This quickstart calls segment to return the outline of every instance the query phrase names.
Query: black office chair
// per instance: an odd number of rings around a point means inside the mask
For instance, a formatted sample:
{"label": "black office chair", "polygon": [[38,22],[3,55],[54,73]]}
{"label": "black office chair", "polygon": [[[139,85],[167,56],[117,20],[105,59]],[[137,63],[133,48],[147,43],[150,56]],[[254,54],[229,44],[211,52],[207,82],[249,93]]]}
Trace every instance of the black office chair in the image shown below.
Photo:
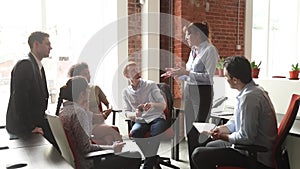
{"label": "black office chair", "polygon": [[[173,157],[174,155],[175,154],[179,155],[178,149],[178,145],[176,141],[175,140],[177,136],[175,132],[172,127],[172,125],[176,119],[178,112],[174,110],[173,105],[173,99],[169,85],[168,85],[165,83],[158,83],[157,85],[165,99],[167,104],[166,108],[164,111],[166,118],[166,129],[164,132],[162,140],[169,140],[171,139],[172,144],[172,148],[171,152]],[[172,164],[170,158],[166,157],[160,157],[159,155],[159,164],[172,168],[177,169],[179,169],[180,168]],[[128,123],[128,127],[129,137],[131,137],[131,133],[130,132],[134,122],[130,120],[126,120]],[[150,132],[145,133],[145,137],[150,137]]]}

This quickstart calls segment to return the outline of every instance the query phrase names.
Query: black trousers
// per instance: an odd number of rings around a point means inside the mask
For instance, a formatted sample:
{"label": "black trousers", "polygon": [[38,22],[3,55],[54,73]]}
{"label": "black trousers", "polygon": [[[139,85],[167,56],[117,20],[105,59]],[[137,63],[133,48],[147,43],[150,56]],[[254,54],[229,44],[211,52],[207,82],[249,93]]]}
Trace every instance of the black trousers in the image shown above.
{"label": "black trousers", "polygon": [[190,166],[191,169],[195,169],[195,167],[193,163],[192,162],[191,156],[195,148],[199,146],[199,133],[195,127],[193,126],[193,122],[204,122],[207,120],[209,112],[210,112],[212,103],[213,95],[213,86],[211,85],[186,85],[184,92],[184,107],[186,130],[188,142],[188,152],[189,156]]}
{"label": "black trousers", "polygon": [[208,143],[206,147],[199,147],[195,149],[192,155],[192,161],[196,167],[198,169],[215,169],[216,165],[221,166],[234,166],[238,167],[247,168],[250,166],[253,166],[250,168],[261,169],[270,169],[272,168],[266,166],[247,156],[242,154],[238,151],[230,147],[231,143],[221,140],[215,140],[217,141],[212,141]]}
{"label": "black trousers", "polygon": [[94,161],[94,168],[92,169],[139,169],[142,161],[141,160],[141,156],[139,152],[133,151],[135,152],[125,152],[118,155],[113,155],[103,158],[95,158]]}

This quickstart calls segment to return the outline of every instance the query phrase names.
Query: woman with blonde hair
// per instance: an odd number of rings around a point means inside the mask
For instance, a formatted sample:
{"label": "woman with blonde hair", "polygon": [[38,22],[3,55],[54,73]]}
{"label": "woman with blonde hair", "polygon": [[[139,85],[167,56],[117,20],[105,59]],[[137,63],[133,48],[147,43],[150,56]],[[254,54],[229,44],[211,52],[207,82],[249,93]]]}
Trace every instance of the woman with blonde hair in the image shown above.
{"label": "woman with blonde hair", "polygon": [[191,48],[189,58],[185,66],[179,66],[175,68],[166,68],[167,72],[161,76],[170,77],[174,77],[186,82],[186,85],[184,91],[184,106],[186,130],[187,135],[188,139],[188,149],[191,169],[196,169],[192,161],[191,156],[194,149],[199,146],[199,134],[195,127],[193,126],[193,122],[204,122],[206,121],[211,108],[213,96],[213,77],[215,73],[217,63],[219,56],[218,52],[216,48],[210,41],[210,33],[208,25],[206,22],[200,22],[198,23],[192,23],[187,26],[182,30],[186,33],[185,35],[185,39]]}

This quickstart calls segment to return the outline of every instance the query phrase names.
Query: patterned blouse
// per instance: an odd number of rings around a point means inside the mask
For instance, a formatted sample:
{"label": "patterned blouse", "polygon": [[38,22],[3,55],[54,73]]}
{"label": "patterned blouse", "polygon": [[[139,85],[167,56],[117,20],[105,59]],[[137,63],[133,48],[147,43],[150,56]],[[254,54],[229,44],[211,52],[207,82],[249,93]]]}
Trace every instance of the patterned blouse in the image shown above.
{"label": "patterned blouse", "polygon": [[99,114],[99,104],[105,100],[107,100],[106,97],[106,96],[103,92],[99,86],[94,86],[90,85],[89,87],[91,92],[90,91],[89,100],[89,110],[93,112],[94,113]]}
{"label": "patterned blouse", "polygon": [[77,156],[75,160],[76,168],[79,169],[91,169],[93,166],[93,162],[94,161],[85,159],[85,155],[90,152],[95,151],[102,150],[100,146],[95,144],[91,144],[89,134],[90,130],[89,127],[91,127],[89,122],[91,122],[90,117],[90,113],[85,110],[76,103],[74,102],[67,102],[63,107],[60,112],[59,116],[63,124],[65,130],[70,140],[72,148],[75,150],[76,156]]}

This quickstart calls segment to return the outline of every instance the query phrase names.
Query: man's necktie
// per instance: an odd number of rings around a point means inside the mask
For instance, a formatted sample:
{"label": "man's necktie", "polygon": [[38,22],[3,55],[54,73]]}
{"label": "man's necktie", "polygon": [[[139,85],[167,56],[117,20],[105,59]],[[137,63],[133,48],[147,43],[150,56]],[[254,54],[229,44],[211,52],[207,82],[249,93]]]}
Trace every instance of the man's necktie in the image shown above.
{"label": "man's necktie", "polygon": [[41,75],[42,79],[45,79],[45,72],[43,66],[41,69]]}
{"label": "man's necktie", "polygon": [[41,73],[42,85],[44,86],[42,86],[45,93],[47,96],[48,90],[47,92],[48,88],[47,90],[47,85],[45,73],[43,66],[41,69]]}

